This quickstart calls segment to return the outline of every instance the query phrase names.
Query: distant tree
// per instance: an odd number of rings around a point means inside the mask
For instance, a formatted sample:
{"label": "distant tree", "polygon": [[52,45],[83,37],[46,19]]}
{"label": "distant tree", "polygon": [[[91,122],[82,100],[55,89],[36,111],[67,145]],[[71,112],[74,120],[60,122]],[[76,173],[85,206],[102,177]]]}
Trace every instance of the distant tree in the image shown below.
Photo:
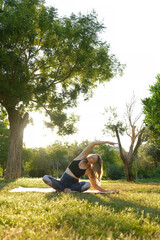
{"label": "distant tree", "polygon": [[158,177],[159,179],[160,173],[160,150],[157,145],[156,145],[151,142],[147,141],[147,143],[141,146],[138,152],[137,167],[138,173],[138,177],[141,178],[151,178]]}
{"label": "distant tree", "polygon": [[48,126],[53,127],[57,126],[58,134],[70,134],[75,131],[74,124],[77,118],[73,115],[67,116],[66,109],[77,106],[77,99],[80,93],[84,94],[86,99],[90,97],[93,89],[100,83],[108,81],[115,76],[118,72],[122,73],[123,68],[114,56],[109,53],[109,44],[100,40],[99,35],[104,29],[103,24],[99,23],[95,12],[85,15],[79,14],[77,17],[74,13],[69,17],[58,18],[56,9],[52,7],[46,7],[43,0],[34,0],[30,1],[26,0],[2,0],[0,4],[0,100],[0,104],[7,110],[10,127],[10,142],[5,179],[15,179],[21,176],[21,159],[23,140],[23,132],[28,123],[29,116],[28,112],[40,109],[45,109],[46,113],[50,116],[51,121]]}
{"label": "distant tree", "polygon": [[148,157],[150,160],[150,164],[157,168],[160,162],[160,146],[157,141],[154,141],[155,134],[154,133],[150,128],[146,127],[145,133],[144,135],[144,139],[146,142],[144,146],[144,150],[146,157]]}
{"label": "distant tree", "polygon": [[145,122],[146,124],[152,132],[153,133],[152,140],[154,142],[160,146],[160,74],[158,74],[156,78],[157,80],[157,81],[154,85],[150,86],[150,90],[151,96],[142,100],[143,106],[144,106]]}
{"label": "distant tree", "polygon": [[48,159],[47,152],[45,148],[37,148],[39,149],[34,149],[33,154],[33,158],[31,163],[30,166],[29,176],[34,177],[43,177],[41,176],[45,175],[46,169],[48,169]]}
{"label": "distant tree", "polygon": [[147,150],[148,157],[149,156],[150,156],[152,160],[152,164],[157,168],[159,163],[160,163],[160,150],[159,146],[153,145],[153,144],[149,146]]}
{"label": "distant tree", "polygon": [[63,172],[66,168],[69,163],[69,158],[68,158],[66,145],[64,145],[60,142],[55,142],[54,144],[45,148],[40,148],[28,149],[24,148],[22,152],[22,154],[23,174],[28,175],[32,177],[41,177],[46,174],[53,175],[57,177],[59,177]]}
{"label": "distant tree", "polygon": [[4,177],[4,173],[6,168],[7,163],[7,159],[9,143],[9,127],[8,129],[9,124],[6,113],[4,110],[5,109],[0,108],[0,165],[3,170],[3,175]]}
{"label": "distant tree", "polygon": [[56,175],[57,178],[60,177],[67,167],[68,163],[69,165],[69,160],[68,158],[66,146],[60,142],[55,142],[54,144],[46,148],[48,163],[48,168],[47,170],[50,174],[55,175]]}
{"label": "distant tree", "polygon": [[[113,136],[116,136],[119,144],[119,148],[120,156],[124,164],[125,174],[126,180],[128,181],[132,181],[134,180],[134,176],[132,170],[132,165],[135,160],[137,156],[138,149],[142,143],[142,137],[145,129],[142,124],[139,128],[137,122],[140,119],[141,113],[136,115],[135,118],[133,114],[135,108],[136,98],[133,96],[130,103],[126,105],[126,109],[125,116],[123,120],[123,121],[118,120],[118,114],[116,113],[116,109],[112,108],[109,109],[111,110],[105,110],[106,117],[108,117],[107,122],[105,125],[104,132],[105,133],[109,132],[113,134]],[[130,147],[128,152],[126,152],[122,146],[120,135],[124,135],[122,134],[126,133],[130,139],[131,143],[130,142]]]}
{"label": "distant tree", "polygon": [[25,175],[29,175],[29,171],[31,170],[31,165],[33,161],[34,157],[35,149],[23,147],[22,154],[22,173],[23,177]]}
{"label": "distant tree", "polygon": [[150,156],[150,164],[151,164],[156,168],[157,168],[159,163],[160,163],[160,151],[159,147],[154,144],[150,144],[152,143],[148,144],[147,145],[146,150],[146,154],[149,158]]}

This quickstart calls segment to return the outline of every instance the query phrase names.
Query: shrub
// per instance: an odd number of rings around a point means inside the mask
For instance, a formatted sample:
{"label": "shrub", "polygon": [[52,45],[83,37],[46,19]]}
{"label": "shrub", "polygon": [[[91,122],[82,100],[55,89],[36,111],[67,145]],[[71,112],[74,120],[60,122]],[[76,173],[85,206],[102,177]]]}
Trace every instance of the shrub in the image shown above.
{"label": "shrub", "polygon": [[154,178],[160,178],[160,167],[158,167],[153,171],[152,176]]}
{"label": "shrub", "polygon": [[160,178],[160,167],[154,168],[153,167],[149,169],[141,168],[138,172],[138,177],[140,178],[144,178],[148,179],[153,178]]}
{"label": "shrub", "polygon": [[43,169],[31,169],[29,172],[29,176],[32,177],[43,177],[46,173],[47,172]]}
{"label": "shrub", "polygon": [[117,180],[123,178],[124,178],[124,167],[122,166],[111,165],[108,170],[107,173],[108,171],[108,177],[113,180]]}

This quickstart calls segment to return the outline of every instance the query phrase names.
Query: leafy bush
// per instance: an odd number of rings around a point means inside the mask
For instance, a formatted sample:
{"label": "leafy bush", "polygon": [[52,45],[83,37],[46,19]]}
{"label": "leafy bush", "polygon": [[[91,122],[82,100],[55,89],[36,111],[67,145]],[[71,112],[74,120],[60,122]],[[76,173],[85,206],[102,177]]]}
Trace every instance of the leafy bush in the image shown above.
{"label": "leafy bush", "polygon": [[46,173],[47,172],[43,169],[31,169],[29,172],[29,176],[32,177],[43,177]]}
{"label": "leafy bush", "polygon": [[151,171],[146,169],[145,169],[142,168],[138,170],[138,178],[143,179],[144,178],[149,179],[151,176]]}
{"label": "leafy bush", "polygon": [[111,165],[108,170],[108,177],[113,180],[116,180],[124,178],[124,167],[122,166]]}
{"label": "leafy bush", "polygon": [[157,167],[153,172],[152,177],[155,178],[160,178],[160,167]]}
{"label": "leafy bush", "polygon": [[138,172],[138,176],[140,179],[144,178],[148,179],[153,178],[160,178],[160,167],[154,168],[153,167],[149,169],[141,168]]}

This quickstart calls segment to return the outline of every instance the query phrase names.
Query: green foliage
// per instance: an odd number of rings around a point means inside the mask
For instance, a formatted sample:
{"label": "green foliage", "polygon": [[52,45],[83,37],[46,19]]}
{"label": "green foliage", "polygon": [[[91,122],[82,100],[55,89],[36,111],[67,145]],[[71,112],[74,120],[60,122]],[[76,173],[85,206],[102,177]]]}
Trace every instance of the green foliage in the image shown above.
{"label": "green foliage", "polygon": [[156,78],[157,80],[155,84],[151,86],[150,87],[150,92],[151,96],[142,100],[143,106],[144,106],[145,122],[146,124],[149,128],[152,131],[153,135],[152,139],[155,143],[160,144],[160,75],[158,74]]}
{"label": "green foliage", "polygon": [[156,179],[157,177],[157,180],[160,176],[160,167],[159,167],[155,169],[154,170],[152,174],[151,178],[155,178]]}
{"label": "green foliage", "polygon": [[31,169],[29,172],[29,176],[32,177],[42,177],[46,174],[45,169],[40,169],[42,168],[38,169]]}
{"label": "green foliage", "polygon": [[57,142],[51,146],[49,146],[46,150],[47,155],[48,153],[48,158],[47,158],[49,163],[48,168],[48,172],[50,172],[50,170],[52,174],[56,174],[57,177],[60,177],[67,167],[69,163],[68,157],[67,154],[67,150],[65,146],[59,142]]}
{"label": "green foliage", "polygon": [[90,96],[93,89],[100,83],[108,81],[118,73],[122,73],[123,68],[113,54],[109,54],[109,44],[100,40],[99,35],[104,29],[103,24],[99,23],[95,12],[85,15],[79,14],[77,17],[74,13],[69,17],[58,17],[57,10],[52,7],[46,7],[43,0],[34,0],[30,1],[26,0],[15,0],[11,1],[3,0],[1,6],[0,23],[0,85],[0,103],[7,109],[11,109],[18,110],[20,114],[24,114],[25,111],[36,110],[43,108],[50,117],[52,124],[47,125],[52,127],[57,126],[59,134],[70,134],[75,131],[74,124],[77,119],[73,114],[70,118],[65,111],[77,105],[77,98],[80,93],[83,93],[86,99]]}
{"label": "green foliage", "polygon": [[[76,141],[72,143],[64,143],[64,145],[67,151],[67,155],[70,162],[82,152],[85,148],[86,147],[88,146],[89,142],[88,140],[84,140],[86,141],[82,141],[81,143],[76,142]],[[92,149],[91,152],[93,151]]]}
{"label": "green foliage", "polygon": [[[42,148],[38,149],[24,149],[22,152],[22,160],[24,167],[24,174],[28,173],[27,174],[32,177],[41,177],[45,174],[45,170],[48,166],[46,150]],[[27,162],[27,157],[29,157],[28,160]],[[27,152],[27,156],[26,154]],[[25,160],[24,158],[25,156]]]}
{"label": "green foliage", "polygon": [[66,168],[69,163],[69,161],[67,155],[67,151],[65,147],[61,144],[57,142],[51,146],[46,147],[48,148],[30,149],[23,149],[22,160],[24,168],[24,172],[23,175],[28,175],[32,177],[41,177],[46,174],[58,176],[62,175],[63,172]]}
{"label": "green foliage", "polygon": [[108,178],[112,180],[118,180],[124,178],[125,178],[124,171],[124,166],[111,165],[110,167],[109,165],[108,174]]}
{"label": "green foliage", "polygon": [[144,145],[141,146],[139,151],[138,154],[137,164],[138,172],[138,177],[141,178],[156,178],[160,176],[160,170],[159,172],[160,166],[160,151],[157,145],[149,142]]}
{"label": "green foliage", "polygon": [[15,181],[5,181],[0,179],[1,198],[0,199],[0,239],[38,239],[36,240],[44,239],[78,239],[91,239],[95,240],[100,239],[108,239],[112,240],[119,239],[127,240],[131,239],[138,240],[157,240],[160,235],[159,223],[160,221],[160,201],[159,196],[160,192],[160,188],[159,184],[149,183],[128,183],[124,181],[102,181],[102,186],[109,190],[116,189],[121,192],[115,195],[107,194],[83,194],[79,193],[73,194],[58,193],[54,194],[46,193],[11,193],[8,191],[18,186],[31,187],[47,187],[41,179],[26,179],[22,178]]}

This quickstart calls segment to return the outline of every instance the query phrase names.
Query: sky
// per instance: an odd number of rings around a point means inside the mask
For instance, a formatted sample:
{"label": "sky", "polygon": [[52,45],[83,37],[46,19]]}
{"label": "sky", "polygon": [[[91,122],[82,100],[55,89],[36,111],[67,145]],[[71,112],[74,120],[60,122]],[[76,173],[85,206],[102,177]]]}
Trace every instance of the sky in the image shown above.
{"label": "sky", "polygon": [[[112,107],[116,107],[118,112],[122,117],[125,110],[126,102],[130,102],[133,92],[137,98],[137,112],[142,109],[141,100],[149,96],[149,86],[154,84],[156,81],[156,75],[160,73],[160,34],[159,30],[160,26],[160,16],[159,12],[160,6],[160,0],[86,0],[47,0],[46,3],[48,6],[52,6],[58,9],[59,16],[69,16],[73,11],[76,15],[80,12],[84,14],[89,13],[94,9],[98,15],[99,21],[104,23],[106,29],[100,37],[105,41],[110,44],[110,52],[115,55],[122,64],[126,64],[123,76],[117,76],[103,86],[101,85],[95,90],[92,98],[86,102],[81,98],[79,100],[79,104],[77,108],[72,110],[74,113],[79,115],[80,119],[76,126],[78,128],[78,132],[71,136],[60,137],[56,135],[56,133],[46,128],[43,122],[44,114],[35,113],[31,113],[30,116],[33,117],[34,125],[29,124],[24,131],[24,143],[26,147],[44,147],[53,143],[57,140],[64,142],[71,142],[76,141],[80,142],[87,139],[90,141],[94,141],[95,139],[117,141],[110,136],[102,133],[106,119],[104,115],[104,108]],[[122,140],[123,145],[127,148],[128,144],[128,138],[124,137]]]}

